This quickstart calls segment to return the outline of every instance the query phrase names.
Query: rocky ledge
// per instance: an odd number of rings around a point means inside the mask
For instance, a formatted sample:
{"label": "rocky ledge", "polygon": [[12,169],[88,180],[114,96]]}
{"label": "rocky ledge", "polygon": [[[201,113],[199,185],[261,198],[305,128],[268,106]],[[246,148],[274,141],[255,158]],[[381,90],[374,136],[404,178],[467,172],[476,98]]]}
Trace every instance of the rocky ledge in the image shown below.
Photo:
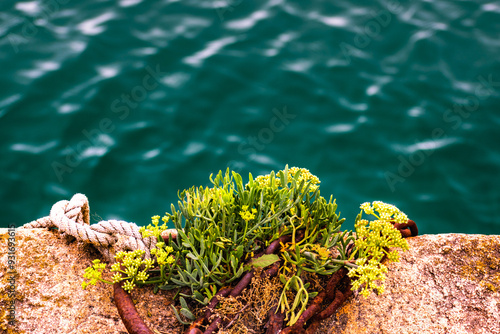
{"label": "rocky ledge", "polygon": [[[423,333],[442,334],[475,333],[500,333],[500,236],[452,234],[424,235],[408,239],[410,250],[401,254],[401,262],[389,264],[385,293],[381,295],[373,294],[366,299],[360,295],[355,294],[329,319],[325,320],[319,333],[382,333],[386,334]],[[127,334],[126,330],[121,321],[113,301],[112,287],[104,284],[85,290],[81,289],[82,273],[99,254],[92,247],[60,237],[57,232],[44,229],[16,230],[14,275],[8,263],[8,229],[0,229],[0,333],[35,333],[39,334],[72,333],[100,333]],[[133,290],[132,297],[140,314],[148,326],[159,333],[182,333],[182,326],[176,320],[170,308],[172,294],[162,291],[155,295],[150,288]],[[15,286],[15,326],[9,324],[11,290]]]}

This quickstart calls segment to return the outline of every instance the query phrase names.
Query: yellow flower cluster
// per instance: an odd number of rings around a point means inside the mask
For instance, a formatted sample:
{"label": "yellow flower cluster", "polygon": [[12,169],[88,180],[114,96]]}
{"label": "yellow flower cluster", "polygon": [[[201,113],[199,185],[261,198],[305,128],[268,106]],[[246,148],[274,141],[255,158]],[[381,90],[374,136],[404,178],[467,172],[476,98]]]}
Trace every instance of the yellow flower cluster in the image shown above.
{"label": "yellow flower cluster", "polygon": [[125,281],[125,283],[123,283],[122,287],[124,290],[129,292],[130,293],[136,285],[131,281]]}
{"label": "yellow flower cluster", "polygon": [[267,175],[261,175],[256,177],[255,180],[260,186],[265,187],[269,187],[271,183],[270,180],[270,176],[269,174]]}
{"label": "yellow flower cluster", "polygon": [[151,217],[153,226],[150,224],[146,227],[143,226],[139,228],[139,232],[142,234],[143,238],[155,236],[158,239],[162,232],[168,228],[167,223],[169,219],[169,217],[165,216],[162,218],[163,224],[159,226],[158,226],[160,218],[159,214],[152,217]]}
{"label": "yellow flower cluster", "polygon": [[350,271],[349,276],[356,279],[353,284],[353,290],[358,289],[363,286],[361,294],[367,297],[372,289],[376,290],[379,294],[383,292],[383,285],[377,285],[375,281],[384,281],[387,267],[381,263],[385,255],[390,261],[395,262],[399,261],[399,254],[397,250],[389,248],[399,248],[403,250],[408,250],[409,246],[406,240],[402,238],[401,233],[392,225],[391,220],[404,225],[408,220],[407,216],[396,207],[376,200],[373,204],[365,203],[361,204],[361,209],[367,214],[373,215],[379,219],[370,222],[365,219],[358,219],[355,224],[356,235],[355,246],[358,253],[357,268]]}
{"label": "yellow flower cluster", "polygon": [[318,244],[314,244],[311,248],[311,250],[317,253],[322,260],[325,260],[330,257],[330,253],[328,249],[325,247],[323,247]]}
{"label": "yellow flower cluster", "polygon": [[[365,298],[368,297],[372,290],[376,290],[378,294],[384,293],[384,287],[383,283],[386,278],[385,274],[387,271],[387,267],[376,260],[372,259],[367,262],[365,258],[361,258],[356,261],[357,268],[352,270],[347,275],[352,278],[356,278],[352,283],[352,289],[355,290],[362,288],[360,292]],[[382,282],[382,284],[375,284],[376,280]]]}
{"label": "yellow flower cluster", "polygon": [[404,250],[408,250],[408,245],[407,240],[403,239],[399,231],[393,227],[392,223],[385,221],[377,220],[370,222],[364,219],[360,219],[355,225],[357,237],[355,244],[361,256],[369,256],[377,261],[382,261],[383,256],[387,254],[389,259],[393,261],[397,261],[399,256],[396,250],[389,252],[385,248],[398,247]]}
{"label": "yellow flower cluster", "polygon": [[173,252],[173,248],[170,246],[165,246],[165,242],[160,242],[156,244],[156,247],[158,247],[151,250],[151,254],[156,256],[157,261],[160,266],[173,264],[175,261],[174,257],[171,255],[169,255]]}
{"label": "yellow flower cluster", "polygon": [[[136,250],[132,252],[119,252],[115,255],[116,263],[111,266],[111,271],[116,273],[113,277],[113,283],[119,282],[123,280],[126,280],[122,287],[129,292],[135,287],[135,282],[140,281],[144,283],[149,278],[148,270],[153,267],[154,261],[151,259],[141,259],[146,251],[140,250]],[[122,265],[126,269],[122,270]],[[122,274],[126,275],[124,278]]]}
{"label": "yellow flower cluster", "polygon": [[407,215],[400,211],[396,206],[379,201],[375,201],[371,204],[368,202],[363,203],[360,207],[366,214],[370,214],[376,216],[379,220],[388,221],[394,221],[400,224],[408,224],[408,219]]}
{"label": "yellow flower cluster", "polygon": [[105,281],[101,278],[102,276],[102,271],[105,269],[106,265],[105,263],[100,263],[100,260],[96,259],[92,261],[93,265],[85,269],[84,275],[83,276],[84,278],[89,280],[89,282],[87,282],[83,281],[81,285],[82,285],[82,289],[87,289],[85,288],[89,285],[96,285],[97,281]]}
{"label": "yellow flower cluster", "polygon": [[[118,252],[115,256],[116,261],[111,267],[111,272],[115,272],[112,278],[112,283],[102,279],[102,273],[106,266],[106,264],[97,259],[93,261],[93,265],[85,269],[84,278],[89,280],[88,282],[84,281],[82,283],[82,288],[85,289],[90,285],[96,285],[97,281],[100,281],[111,284],[126,280],[122,287],[129,292],[135,287],[135,281],[140,281],[145,282],[148,278],[147,270],[153,266],[153,260],[150,259],[146,260],[140,260],[144,254],[143,250],[137,250],[133,252]],[[141,266],[144,266],[142,270],[138,271]],[[122,270],[122,264],[125,269],[126,270]],[[127,275],[124,278],[123,274]]]}
{"label": "yellow flower cluster", "polygon": [[240,215],[242,218],[243,219],[248,222],[250,220],[255,218],[255,213],[256,215],[257,211],[254,207],[251,211],[252,212],[248,211],[248,207],[249,206],[245,205],[243,206],[242,207],[242,211],[240,211]]}
{"label": "yellow flower cluster", "polygon": [[307,181],[311,181],[311,185],[316,185],[320,183],[320,181],[318,177],[312,174],[311,174],[309,170],[304,168],[293,167],[288,170],[288,177],[293,177],[296,173],[300,171],[300,176],[299,174],[298,182],[301,182],[302,180]]}
{"label": "yellow flower cluster", "polygon": [[[319,178],[315,175],[311,174],[309,170],[304,168],[293,167],[288,169],[287,179],[290,179],[294,177],[297,172],[300,172],[298,179],[299,183],[303,181],[307,182],[307,180],[311,182],[310,190],[314,191],[317,187],[320,182]],[[258,183],[263,187],[269,187],[271,183],[270,178],[270,174],[266,175],[257,176],[255,180]]]}

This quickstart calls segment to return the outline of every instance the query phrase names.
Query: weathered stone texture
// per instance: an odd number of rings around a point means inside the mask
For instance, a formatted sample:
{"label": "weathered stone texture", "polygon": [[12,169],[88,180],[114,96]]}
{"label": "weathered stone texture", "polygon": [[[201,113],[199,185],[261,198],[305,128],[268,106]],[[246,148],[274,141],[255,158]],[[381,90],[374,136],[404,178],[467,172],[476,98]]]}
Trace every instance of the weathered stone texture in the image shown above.
{"label": "weathered stone texture", "polygon": [[[107,333],[114,334],[127,334],[113,301],[113,287],[102,283],[82,290],[81,286],[84,269],[89,266],[94,259],[101,256],[93,247],[76,242],[69,242],[64,238],[60,237],[58,232],[52,232],[45,229],[16,230],[16,268],[17,272],[16,283],[16,315],[17,327],[7,326],[7,290],[9,286],[7,270],[7,229],[0,229],[0,333],[10,333],[56,334],[60,333],[83,334]],[[164,333],[181,333],[178,322],[176,321],[170,308],[172,295],[161,290],[156,296],[150,288],[133,290],[132,296],[139,313],[149,327]]]}
{"label": "weathered stone texture", "polygon": [[360,295],[353,297],[338,310],[337,314],[325,322],[322,333],[351,334],[355,333],[386,334],[426,333],[443,334],[500,333],[500,236],[446,234],[444,235],[424,235],[408,239],[410,246],[410,250],[402,254],[400,263],[390,263],[386,283],[386,292],[381,295],[373,294],[366,299]]}
{"label": "weathered stone texture", "polygon": [[[334,316],[325,321],[319,333],[355,333],[386,334],[425,333],[439,334],[500,333],[500,236],[447,234],[443,235],[425,235],[408,239],[411,250],[401,254],[401,262],[389,264],[385,293],[378,296],[373,294],[366,299],[357,293],[345,303]],[[90,246],[68,241],[57,233],[44,229],[16,230],[16,288],[17,292],[16,313],[17,327],[6,326],[7,280],[7,229],[0,229],[0,333],[34,333],[38,334],[75,333],[99,333],[126,334],[126,330],[121,321],[113,301],[112,286],[101,284],[82,291],[81,286],[83,271],[99,254]],[[132,296],[141,315],[150,328],[161,333],[182,333],[182,327],[175,319],[170,308],[173,294],[162,291],[155,295],[150,287],[133,291]]]}

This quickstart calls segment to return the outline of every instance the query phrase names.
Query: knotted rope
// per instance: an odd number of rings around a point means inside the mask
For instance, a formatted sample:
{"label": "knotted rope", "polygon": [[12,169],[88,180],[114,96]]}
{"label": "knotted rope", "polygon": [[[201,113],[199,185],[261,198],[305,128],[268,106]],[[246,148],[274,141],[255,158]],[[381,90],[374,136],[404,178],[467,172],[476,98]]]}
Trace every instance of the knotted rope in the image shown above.
{"label": "knotted rope", "polygon": [[151,237],[143,238],[137,225],[120,220],[112,220],[102,221],[96,224],[90,225],[89,218],[89,206],[87,197],[82,194],[75,194],[70,201],[64,200],[55,203],[52,207],[49,216],[41,218],[26,224],[21,227],[26,229],[35,228],[44,228],[57,227],[63,234],[72,236],[79,241],[91,243],[100,251],[107,261],[114,262],[114,255],[120,251],[133,251],[139,249],[145,251],[145,257],[150,259],[150,250],[155,247],[157,241],[155,237]]}

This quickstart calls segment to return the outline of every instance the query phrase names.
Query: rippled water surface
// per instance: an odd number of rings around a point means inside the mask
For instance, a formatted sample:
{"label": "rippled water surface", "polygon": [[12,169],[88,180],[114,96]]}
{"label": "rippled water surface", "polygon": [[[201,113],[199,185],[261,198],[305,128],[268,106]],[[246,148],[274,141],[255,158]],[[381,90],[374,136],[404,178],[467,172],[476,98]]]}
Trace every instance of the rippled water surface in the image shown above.
{"label": "rippled water surface", "polygon": [[209,174],[230,167],[245,175],[256,175],[283,168],[285,164],[307,168],[322,181],[322,196],[333,194],[350,227],[362,201],[382,200],[397,205],[419,224],[422,233],[445,233],[452,232],[500,234],[500,6],[498,2],[472,1],[371,1],[361,5],[348,1],[224,1],[59,0],[35,1],[2,1],[0,5],[0,201],[0,225],[21,224],[48,214],[53,203],[79,192],[88,195],[94,220],[116,218],[147,225],[152,215],[164,213],[177,198],[177,191],[194,185],[207,185]]}

